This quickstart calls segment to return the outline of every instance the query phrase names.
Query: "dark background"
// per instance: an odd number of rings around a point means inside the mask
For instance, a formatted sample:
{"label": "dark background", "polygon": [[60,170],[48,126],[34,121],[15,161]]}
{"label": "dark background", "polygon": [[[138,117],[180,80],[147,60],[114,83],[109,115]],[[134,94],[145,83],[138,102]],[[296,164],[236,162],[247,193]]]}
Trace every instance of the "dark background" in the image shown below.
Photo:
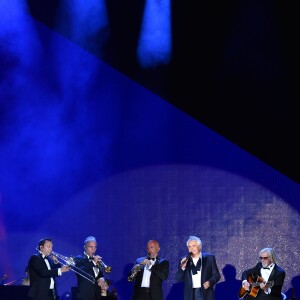
{"label": "dark background", "polygon": [[[91,43],[82,45],[84,48],[190,115],[297,182],[300,182],[298,153],[300,149],[297,139],[299,127],[298,107],[299,93],[297,78],[299,67],[299,45],[296,38],[299,34],[299,19],[296,14],[296,2],[278,1],[198,1],[197,3],[175,0],[171,2],[173,53],[170,63],[151,69],[142,69],[136,61],[136,49],[145,1],[134,0],[120,1],[110,0],[106,2],[107,11],[111,25],[101,52],[95,45],[97,40],[101,42],[101,35],[94,35]],[[68,27],[56,28],[56,18],[59,1],[46,1],[30,0],[29,3],[31,15],[51,28],[61,33],[67,38],[72,39],[68,33]],[[67,23],[67,15],[64,15]]]}

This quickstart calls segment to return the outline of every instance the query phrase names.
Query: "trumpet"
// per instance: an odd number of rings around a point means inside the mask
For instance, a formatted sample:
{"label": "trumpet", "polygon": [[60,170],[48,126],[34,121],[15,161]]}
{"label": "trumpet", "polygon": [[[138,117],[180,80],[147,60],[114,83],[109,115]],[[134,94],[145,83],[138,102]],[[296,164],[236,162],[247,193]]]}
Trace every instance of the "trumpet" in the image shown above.
{"label": "trumpet", "polygon": [[58,258],[71,268],[70,269],[82,277],[94,284],[96,283],[95,278],[81,269],[77,267],[76,267],[74,259],[71,255],[71,257],[67,257],[60,254],[56,252],[52,251],[50,254],[52,259],[56,264],[60,262],[59,261],[57,258]]}
{"label": "trumpet", "polygon": [[105,271],[106,273],[110,273],[112,269],[111,267],[106,265],[102,260],[98,260],[96,263],[96,264],[100,269]]}
{"label": "trumpet", "polygon": [[107,273],[110,273],[112,269],[111,267],[106,265],[102,260],[101,260],[97,262],[98,267],[103,270]]}
{"label": "trumpet", "polygon": [[128,277],[128,281],[131,282],[134,280],[140,270],[141,270],[143,266],[144,265],[140,264],[136,267],[133,267],[133,268],[130,275]]}

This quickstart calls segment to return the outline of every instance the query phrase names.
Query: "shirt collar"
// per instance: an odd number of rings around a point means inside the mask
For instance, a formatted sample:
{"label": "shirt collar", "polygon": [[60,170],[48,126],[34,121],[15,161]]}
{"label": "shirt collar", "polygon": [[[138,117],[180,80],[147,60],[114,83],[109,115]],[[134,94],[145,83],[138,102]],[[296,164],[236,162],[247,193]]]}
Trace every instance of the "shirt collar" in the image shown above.
{"label": "shirt collar", "polygon": [[276,264],[272,263],[266,267],[261,266],[262,269],[266,270],[270,269],[268,270],[272,270],[275,265]]}

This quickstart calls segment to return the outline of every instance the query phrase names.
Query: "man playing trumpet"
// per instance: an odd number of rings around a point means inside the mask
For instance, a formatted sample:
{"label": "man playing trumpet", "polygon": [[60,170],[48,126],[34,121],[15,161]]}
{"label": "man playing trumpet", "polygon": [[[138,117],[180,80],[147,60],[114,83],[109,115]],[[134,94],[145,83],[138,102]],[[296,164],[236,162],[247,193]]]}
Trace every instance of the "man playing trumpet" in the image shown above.
{"label": "man playing trumpet", "polygon": [[78,270],[82,270],[82,276],[80,272],[76,273],[77,279],[77,295],[76,300],[97,300],[101,299],[101,283],[105,280],[103,275],[103,271],[101,267],[101,256],[95,255],[97,248],[97,242],[95,237],[90,236],[85,239],[84,244],[84,251],[82,255],[79,255],[74,258],[74,262]]}

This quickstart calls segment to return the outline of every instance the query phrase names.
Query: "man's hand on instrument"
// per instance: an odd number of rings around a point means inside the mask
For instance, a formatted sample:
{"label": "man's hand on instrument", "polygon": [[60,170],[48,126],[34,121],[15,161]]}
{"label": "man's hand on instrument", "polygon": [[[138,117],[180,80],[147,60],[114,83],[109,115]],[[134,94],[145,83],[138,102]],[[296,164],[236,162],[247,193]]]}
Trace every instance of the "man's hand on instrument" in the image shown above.
{"label": "man's hand on instrument", "polygon": [[145,259],[140,263],[143,265],[147,265],[148,267],[151,266],[151,261],[150,260],[146,258],[147,259]]}
{"label": "man's hand on instrument", "polygon": [[260,288],[265,291],[269,290],[268,289],[267,284],[266,286],[266,282],[261,282],[260,284]]}
{"label": "man's hand on instrument", "polygon": [[249,291],[250,287],[250,285],[248,281],[246,280],[244,280],[242,284],[242,286],[245,290]]}
{"label": "man's hand on instrument", "polygon": [[70,267],[66,265],[64,265],[61,267],[61,271],[62,273],[67,272],[70,270]]}

